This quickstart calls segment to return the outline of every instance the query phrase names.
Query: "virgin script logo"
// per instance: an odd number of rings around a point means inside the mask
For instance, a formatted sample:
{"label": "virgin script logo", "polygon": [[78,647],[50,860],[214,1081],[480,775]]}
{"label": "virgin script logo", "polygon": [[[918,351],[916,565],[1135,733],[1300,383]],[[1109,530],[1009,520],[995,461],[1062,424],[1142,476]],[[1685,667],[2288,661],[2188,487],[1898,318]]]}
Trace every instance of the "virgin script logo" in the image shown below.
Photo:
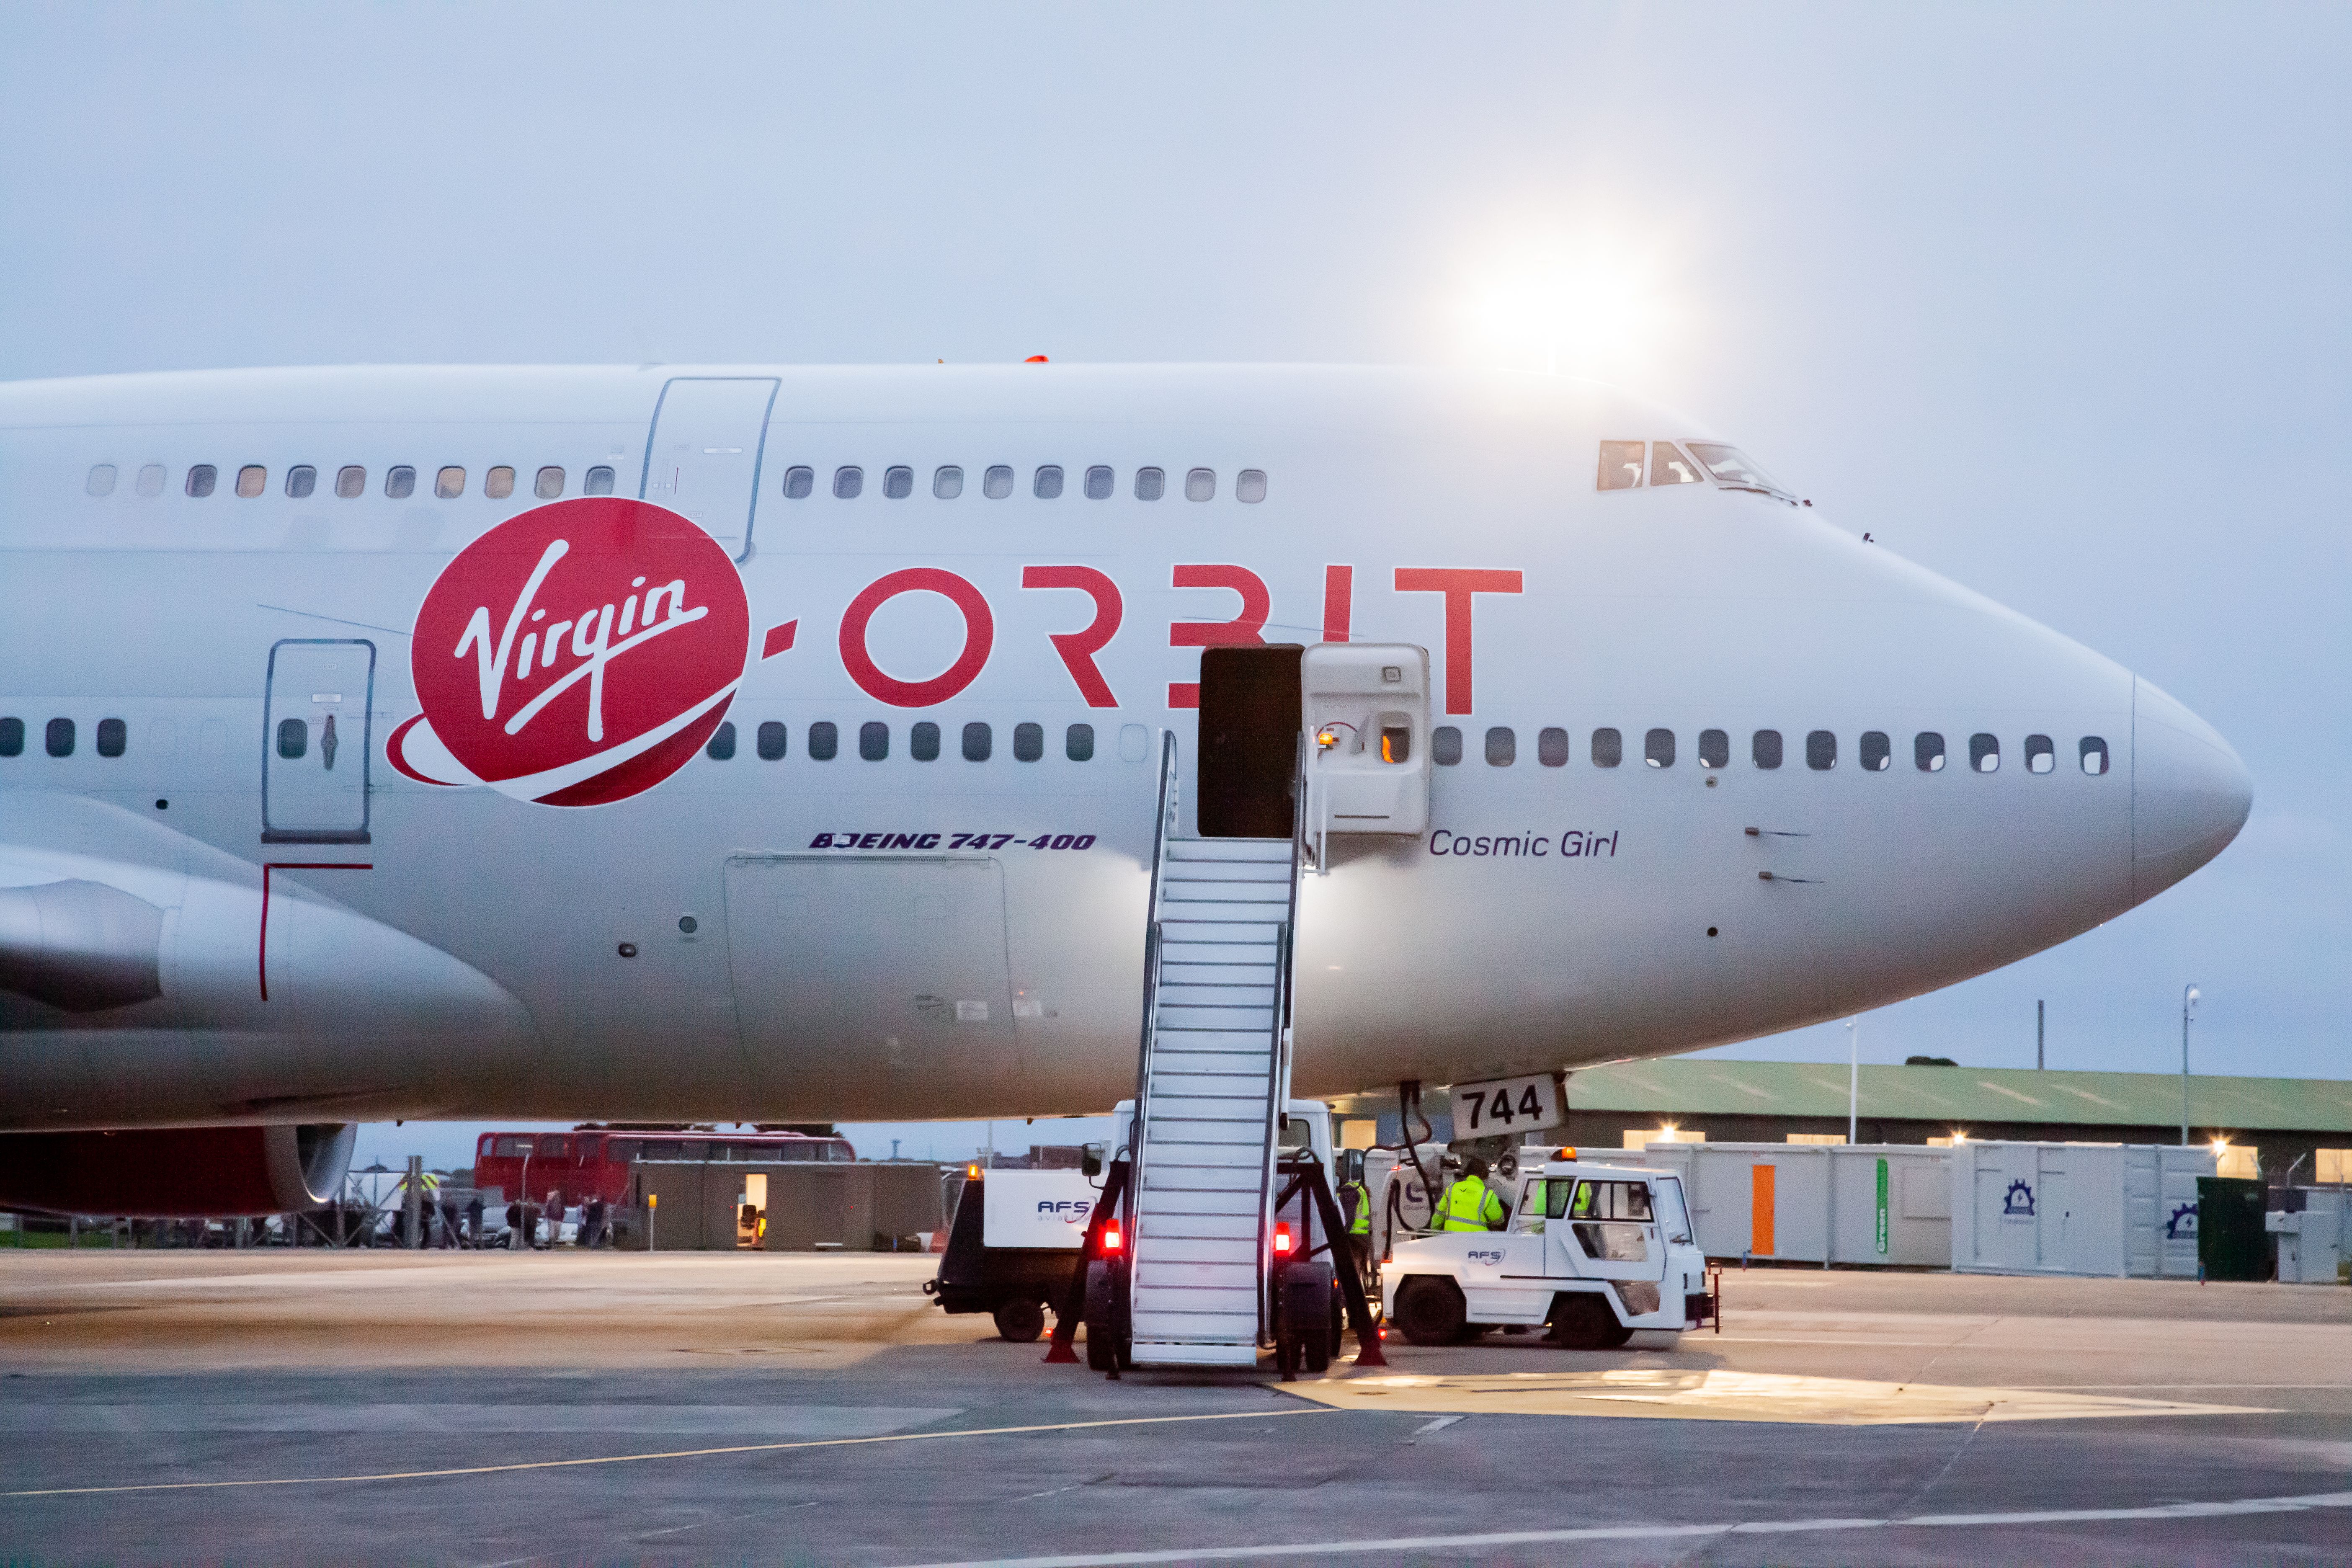
{"label": "virgin script logo", "polygon": [[496,526],[455,556],[428,590],[415,624],[410,666],[422,713],[394,730],[387,747],[392,765],[412,779],[440,785],[485,784],[515,797],[560,805],[604,805],[648,790],[685,764],[723,719],[749,659],[750,611],[739,574],[724,550],[693,521],[654,504],[619,498],[582,498],[533,508]]}

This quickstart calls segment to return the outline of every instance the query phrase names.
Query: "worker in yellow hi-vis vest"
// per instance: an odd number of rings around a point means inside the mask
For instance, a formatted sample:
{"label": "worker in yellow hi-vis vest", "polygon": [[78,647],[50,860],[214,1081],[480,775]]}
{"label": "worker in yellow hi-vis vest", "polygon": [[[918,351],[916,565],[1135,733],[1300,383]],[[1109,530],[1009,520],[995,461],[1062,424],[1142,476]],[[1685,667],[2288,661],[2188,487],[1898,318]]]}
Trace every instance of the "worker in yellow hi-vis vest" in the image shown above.
{"label": "worker in yellow hi-vis vest", "polygon": [[1489,1167],[1483,1159],[1473,1155],[1465,1162],[1463,1173],[1445,1192],[1439,1209],[1440,1229],[1446,1232],[1500,1230],[1507,1222],[1507,1209],[1486,1184]]}

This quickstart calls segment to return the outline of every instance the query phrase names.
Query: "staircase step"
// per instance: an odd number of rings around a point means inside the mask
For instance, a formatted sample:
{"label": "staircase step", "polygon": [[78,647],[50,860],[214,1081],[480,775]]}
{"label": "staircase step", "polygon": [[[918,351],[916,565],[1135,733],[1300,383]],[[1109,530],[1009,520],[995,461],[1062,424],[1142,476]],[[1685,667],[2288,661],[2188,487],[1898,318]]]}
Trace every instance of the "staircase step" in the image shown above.
{"label": "staircase step", "polygon": [[1222,859],[1289,862],[1292,851],[1292,841],[1286,837],[1264,839],[1218,838],[1170,838],[1165,845],[1171,861],[1195,861]]}

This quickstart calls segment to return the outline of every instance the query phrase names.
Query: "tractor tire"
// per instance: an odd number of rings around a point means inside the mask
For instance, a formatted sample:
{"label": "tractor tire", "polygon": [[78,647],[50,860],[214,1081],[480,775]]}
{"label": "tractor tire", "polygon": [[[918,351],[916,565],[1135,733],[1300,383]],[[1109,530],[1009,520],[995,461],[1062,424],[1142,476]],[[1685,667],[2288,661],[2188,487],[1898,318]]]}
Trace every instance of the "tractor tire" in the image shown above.
{"label": "tractor tire", "polygon": [[1601,1350],[1621,1347],[1630,1339],[1632,1331],[1620,1323],[1605,1300],[1599,1292],[1563,1292],[1556,1299],[1548,1340],[1569,1349]]}
{"label": "tractor tire", "polygon": [[1116,1283],[1109,1262],[1097,1258],[1087,1265],[1084,1323],[1087,1343],[1087,1363],[1092,1372],[1117,1373],[1125,1362],[1123,1338],[1119,1331]]}
{"label": "tractor tire", "polygon": [[1396,1299],[1396,1323],[1410,1342],[1422,1346],[1438,1346],[1455,1342],[1465,1328],[1466,1305],[1459,1289],[1452,1279],[1423,1276],[1408,1279],[1400,1288]]}

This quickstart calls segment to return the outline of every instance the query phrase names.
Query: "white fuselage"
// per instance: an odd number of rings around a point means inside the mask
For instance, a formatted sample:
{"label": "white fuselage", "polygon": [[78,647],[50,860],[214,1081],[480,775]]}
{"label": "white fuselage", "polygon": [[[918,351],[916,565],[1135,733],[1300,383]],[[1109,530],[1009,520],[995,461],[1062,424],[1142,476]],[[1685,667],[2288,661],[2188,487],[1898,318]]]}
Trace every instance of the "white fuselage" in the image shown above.
{"label": "white fuselage", "polygon": [[[2105,658],[1769,495],[1703,482],[1596,489],[1599,443],[1706,437],[1683,419],[1607,389],[1545,378],[1285,368],[1016,366],[1001,369],[349,369],[106,378],[0,387],[0,715],[23,721],[21,754],[0,756],[0,1129],[401,1117],[887,1119],[1100,1110],[1132,1089],[1161,731],[1176,735],[1190,826],[1194,710],[1171,704],[1210,637],[1418,644],[1431,658],[1431,722],[1459,731],[1460,762],[1433,769],[1426,836],[1344,838],[1301,897],[1296,967],[1297,1090],[1318,1096],[1415,1079],[1439,1083],[1696,1048],[1834,1017],[1958,981],[2067,939],[2148,898],[2220,851],[2246,815],[2246,773],[2225,742],[2177,703]],[[724,714],[733,755],[697,751],[657,784],[606,805],[559,805],[397,765],[386,747],[419,710],[417,660],[487,660],[488,645],[417,647],[420,609],[459,549],[534,506],[543,469],[573,499],[595,468],[698,523],[738,565],[751,646]],[[554,610],[531,679],[562,678],[599,608]],[[312,772],[327,711],[340,715],[341,775]],[[1595,765],[1599,730],[1622,736],[1622,765]],[[1781,737],[1780,766],[1755,765],[1757,731]],[[1921,734],[1943,737],[1943,766],[1915,765]],[[1834,766],[1808,765],[1813,732],[1834,737]],[[965,760],[966,726],[988,726],[987,760]],[[915,756],[917,724],[938,726],[937,758]],[[1651,731],[1671,733],[1671,764],[1647,763]],[[1972,766],[1971,737],[1998,743],[1997,767]],[[290,714],[309,749],[278,751]]]}

